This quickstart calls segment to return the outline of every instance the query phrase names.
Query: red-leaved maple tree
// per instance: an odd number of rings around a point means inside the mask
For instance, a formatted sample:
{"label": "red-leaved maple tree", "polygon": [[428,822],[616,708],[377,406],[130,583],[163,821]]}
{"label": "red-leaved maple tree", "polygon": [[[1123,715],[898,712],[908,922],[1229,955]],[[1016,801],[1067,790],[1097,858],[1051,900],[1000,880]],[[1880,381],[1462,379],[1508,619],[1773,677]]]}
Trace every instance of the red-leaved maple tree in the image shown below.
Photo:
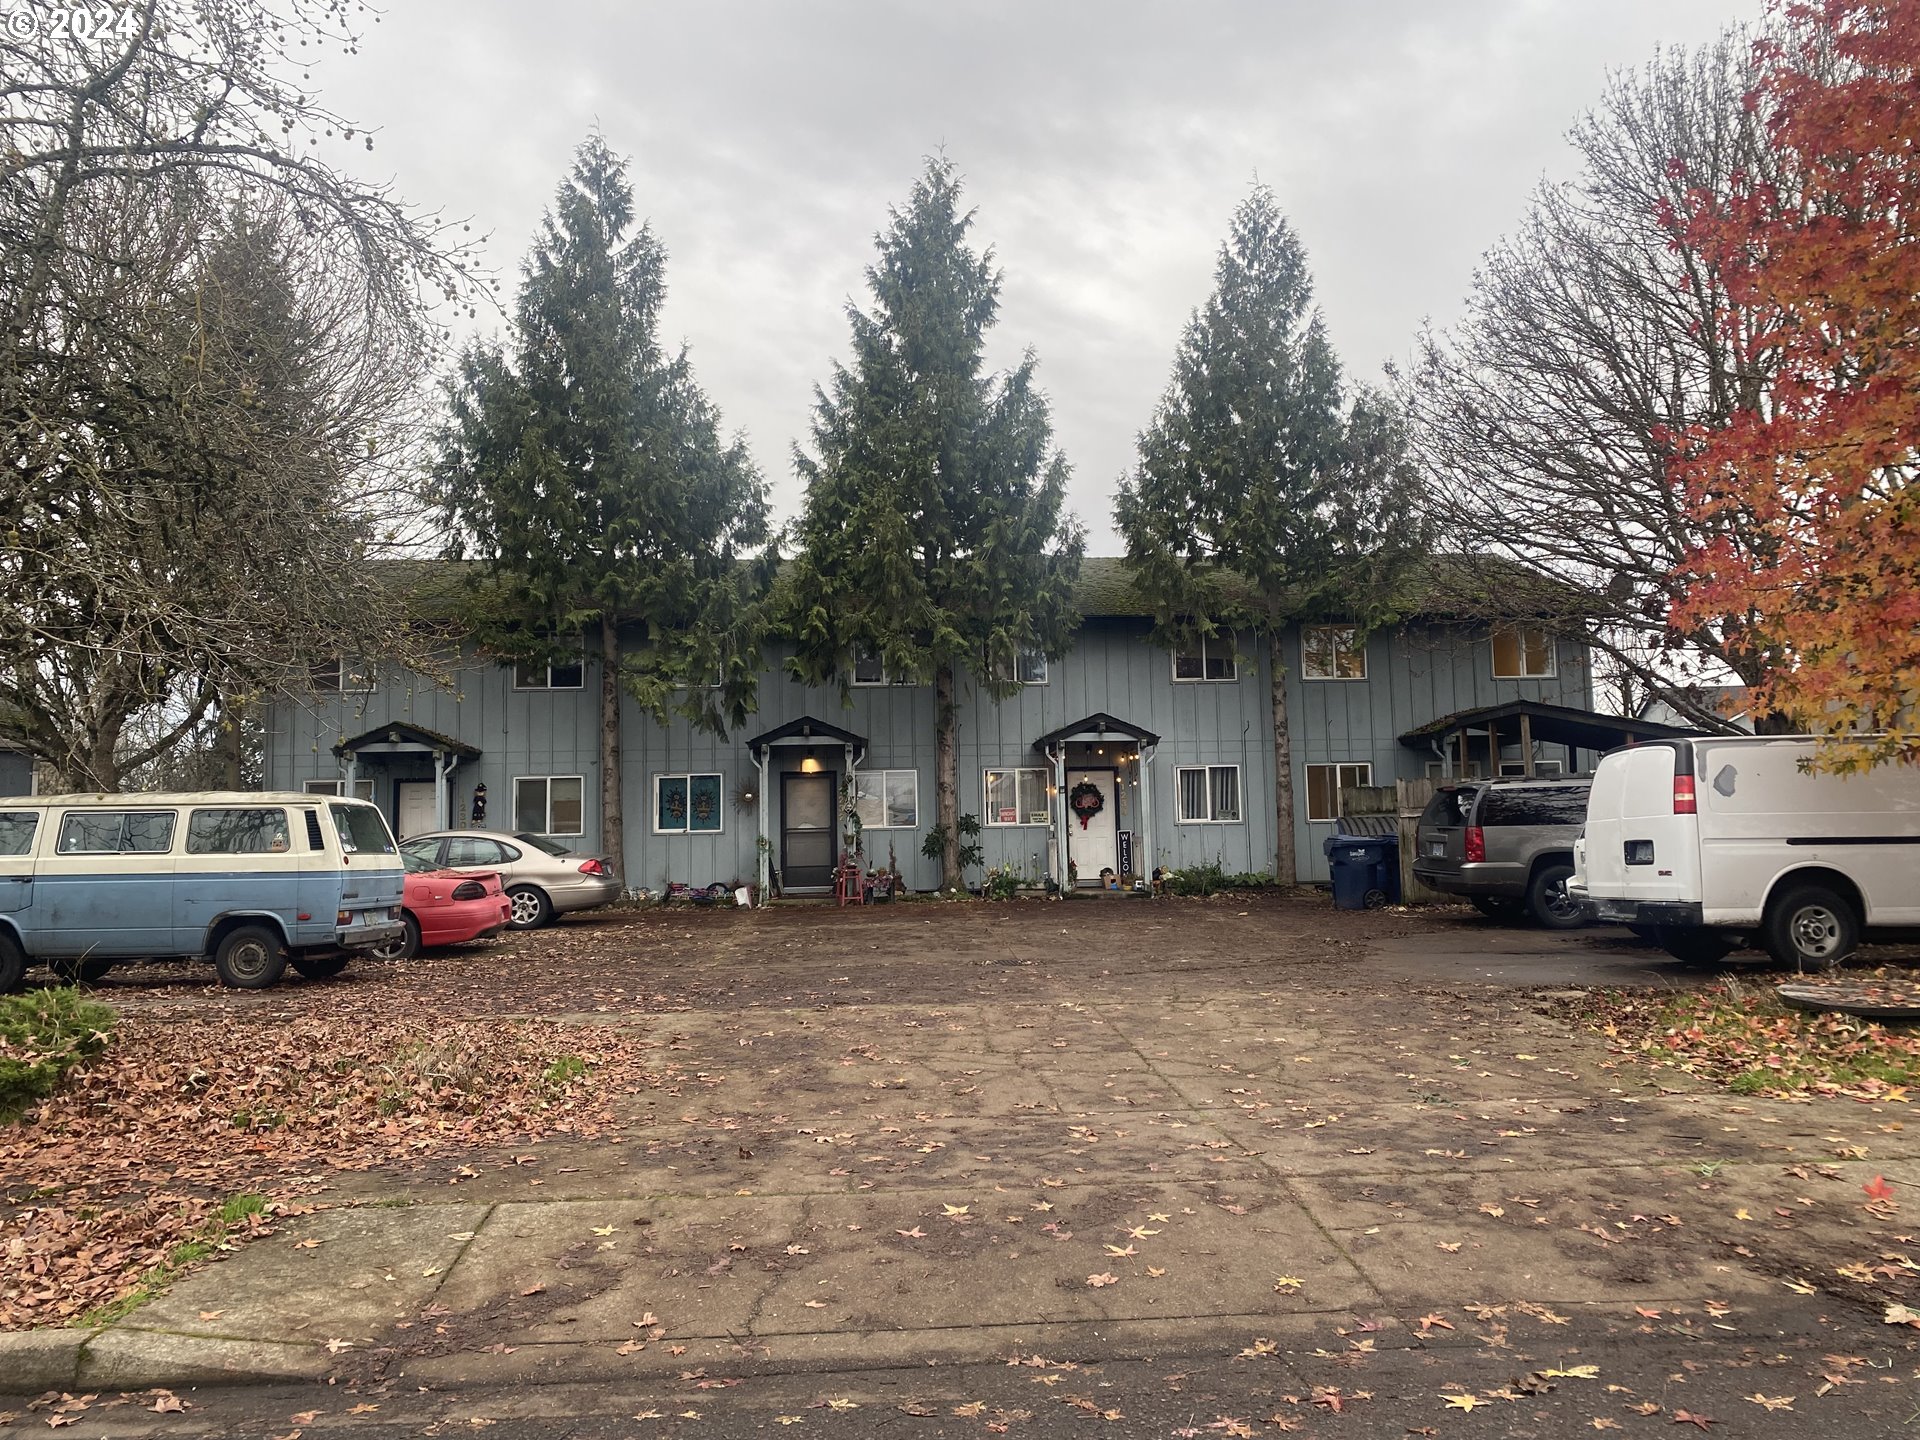
{"label": "red-leaved maple tree", "polygon": [[1755,696],[1757,707],[1806,730],[1838,737],[1820,763],[1841,770],[1920,755],[1920,496],[1914,485],[1920,442],[1920,0],[1790,0],[1762,49],[1763,79],[1748,101],[1765,114],[1787,180],[1770,185],[1739,177],[1729,194],[1700,189],[1665,217],[1677,239],[1691,241],[1719,265],[1729,302],[1722,321],[1758,374],[1774,373],[1722,427],[1677,438],[1673,472],[1682,502],[1706,528],[1740,516],[1744,542],[1710,541],[1682,567],[1689,586],[1671,616],[1682,630],[1703,616],[1746,615],[1745,644],[1778,660]]}

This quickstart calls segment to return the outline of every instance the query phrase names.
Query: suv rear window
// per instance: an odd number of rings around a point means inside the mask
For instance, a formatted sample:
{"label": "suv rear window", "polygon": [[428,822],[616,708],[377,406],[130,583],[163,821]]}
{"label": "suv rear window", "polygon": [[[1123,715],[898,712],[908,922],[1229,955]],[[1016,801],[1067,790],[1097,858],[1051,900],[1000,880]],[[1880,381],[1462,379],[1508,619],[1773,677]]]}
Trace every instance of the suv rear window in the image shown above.
{"label": "suv rear window", "polygon": [[1437,789],[1422,814],[1420,824],[1440,828],[1463,827],[1472,810],[1474,800],[1481,787],[1470,785],[1459,785]]}
{"label": "suv rear window", "polygon": [[1584,824],[1589,785],[1560,785],[1547,787],[1505,786],[1489,787],[1481,802],[1477,823],[1484,827],[1513,826],[1578,826]]}

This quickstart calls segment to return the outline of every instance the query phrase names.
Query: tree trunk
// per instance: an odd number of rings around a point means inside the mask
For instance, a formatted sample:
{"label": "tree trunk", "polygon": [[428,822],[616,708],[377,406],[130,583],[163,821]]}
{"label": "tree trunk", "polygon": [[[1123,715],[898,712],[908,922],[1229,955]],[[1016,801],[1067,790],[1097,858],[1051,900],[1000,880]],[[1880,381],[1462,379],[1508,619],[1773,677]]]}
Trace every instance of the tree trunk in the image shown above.
{"label": "tree trunk", "polygon": [[602,792],[602,853],[623,887],[629,884],[625,862],[620,715],[621,700],[619,639],[616,622],[604,618],[601,626],[600,752]]}
{"label": "tree trunk", "polygon": [[1279,885],[1290,888],[1298,883],[1295,831],[1295,801],[1286,687],[1287,673],[1284,645],[1285,626],[1276,622],[1270,634],[1271,676],[1271,701],[1273,720],[1275,812],[1275,877]]}
{"label": "tree trunk", "polygon": [[948,890],[963,888],[964,882],[960,860],[961,839],[958,827],[955,674],[951,662],[942,662],[935,671],[936,736],[936,821],[942,835],[942,888]]}

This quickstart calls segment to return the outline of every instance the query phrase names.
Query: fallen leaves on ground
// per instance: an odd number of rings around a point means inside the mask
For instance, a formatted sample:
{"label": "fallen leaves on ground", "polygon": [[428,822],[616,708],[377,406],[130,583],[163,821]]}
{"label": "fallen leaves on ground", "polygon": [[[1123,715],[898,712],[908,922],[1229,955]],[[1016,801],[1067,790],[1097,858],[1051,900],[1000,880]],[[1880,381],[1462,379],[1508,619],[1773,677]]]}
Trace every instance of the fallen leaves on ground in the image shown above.
{"label": "fallen leaves on ground", "polygon": [[1772,994],[1737,983],[1654,998],[1606,991],[1581,1001],[1586,1020],[1612,1043],[1613,1052],[1627,1058],[1700,1076],[1745,1094],[1784,1096],[1813,1093],[1873,1102],[1906,1101],[1908,1086],[1920,1085],[1920,1035],[1894,1032],[1875,1022],[1838,1013],[1809,1013],[1787,1008]]}
{"label": "fallen leaves on ground", "polygon": [[[223,1226],[218,1210],[227,1197],[257,1191],[274,1198],[290,1178],[324,1168],[358,1170],[559,1133],[591,1137],[609,1127],[608,1097],[659,1082],[641,1067],[638,1041],[611,1028],[526,1020],[450,1021],[427,1011],[369,1004],[378,980],[361,987],[342,982],[294,988],[266,1003],[215,992],[191,1019],[146,1012],[121,1015],[111,1047],[18,1124],[0,1129],[0,1330],[67,1321],[133,1293],[149,1273],[184,1255],[187,1241],[224,1245],[272,1230],[268,1216],[250,1214]],[[215,1022],[205,1012],[228,1005]]]}

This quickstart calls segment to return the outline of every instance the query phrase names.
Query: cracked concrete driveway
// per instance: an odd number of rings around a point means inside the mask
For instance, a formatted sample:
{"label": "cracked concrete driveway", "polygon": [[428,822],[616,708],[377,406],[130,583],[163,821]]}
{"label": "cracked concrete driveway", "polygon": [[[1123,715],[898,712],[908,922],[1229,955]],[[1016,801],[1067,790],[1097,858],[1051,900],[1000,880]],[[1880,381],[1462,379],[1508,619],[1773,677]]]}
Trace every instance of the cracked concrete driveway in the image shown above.
{"label": "cracked concrete driveway", "polygon": [[[330,1379],[326,1390],[212,1392],[167,1424],[182,1433],[319,1409],[318,1434],[351,1391],[396,1427],[498,1422],[506,1435],[654,1411],[653,1433],[745,1433],[841,1394],[845,1433],[861,1433],[853,1408],[915,1418],[916,1434],[1072,1428],[1110,1408],[1154,1425],[1241,1423],[1322,1432],[1559,1434],[1711,1416],[1716,1434],[1905,1433],[1918,1335],[1864,1303],[1871,1291],[1835,1275],[1846,1264],[1920,1273],[1899,1213],[1862,1208],[1866,1180],[1920,1185],[1920,1146],[1901,1129],[1902,1105],[1747,1100],[1630,1064],[1514,986],[1695,979],[1611,935],[1545,936],[1438,916],[1341,915],[1312,900],[1124,901],[637,917],[568,925],[368,984],[437,984],[450,1012],[586,1013],[636,1027],[676,1070],[674,1086],[628,1097],[622,1136],[595,1144],[555,1141],[450,1167],[338,1177],[325,1203],[95,1336],[72,1331],[61,1389]],[[608,973],[641,977],[649,998],[613,1013],[590,998]]]}

